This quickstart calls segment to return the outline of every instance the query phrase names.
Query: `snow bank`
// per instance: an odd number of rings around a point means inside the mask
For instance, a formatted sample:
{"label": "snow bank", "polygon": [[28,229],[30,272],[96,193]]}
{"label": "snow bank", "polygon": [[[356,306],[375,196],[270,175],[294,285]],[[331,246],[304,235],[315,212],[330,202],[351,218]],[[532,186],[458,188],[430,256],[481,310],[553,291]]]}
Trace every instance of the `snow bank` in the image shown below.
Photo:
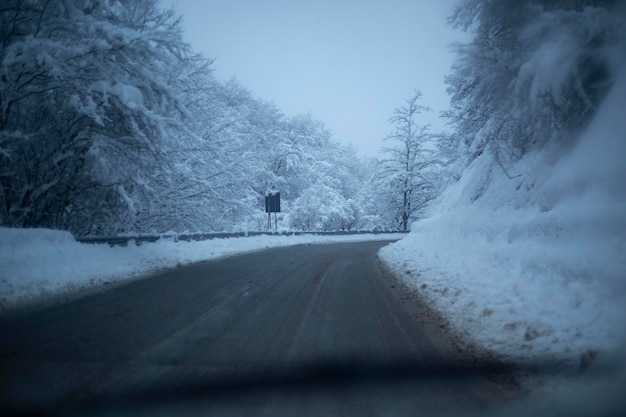
{"label": "snow bank", "polygon": [[77,243],[70,233],[45,229],[20,229],[0,228],[0,308],[4,309],[39,300],[48,296],[106,283],[140,276],[159,269],[274,247],[304,244],[315,244],[396,239],[407,236],[403,234],[382,234],[331,236],[261,236],[186,242],[170,240],[163,240],[153,243],[144,243],[138,246],[131,243],[125,247],[115,247]]}
{"label": "snow bank", "polygon": [[510,179],[487,152],[473,162],[460,180],[441,196],[428,219],[414,223],[408,237],[381,250],[381,258],[439,310],[449,317],[454,328],[487,348],[506,356],[522,359],[554,357],[577,362],[585,352],[611,352],[621,345],[626,336],[626,283],[626,117],[626,67],[590,126],[570,153],[554,163],[547,152],[525,158],[509,171]]}

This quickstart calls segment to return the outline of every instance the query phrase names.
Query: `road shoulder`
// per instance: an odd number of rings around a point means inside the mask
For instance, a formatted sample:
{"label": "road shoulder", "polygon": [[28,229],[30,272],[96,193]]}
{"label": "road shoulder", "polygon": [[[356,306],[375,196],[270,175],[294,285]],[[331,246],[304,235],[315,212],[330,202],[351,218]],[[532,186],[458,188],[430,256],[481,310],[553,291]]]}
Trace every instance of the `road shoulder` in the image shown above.
{"label": "road shoulder", "polygon": [[[466,336],[454,330],[445,316],[430,306],[417,289],[407,284],[403,279],[392,272],[378,256],[376,260],[383,278],[394,291],[402,305],[421,328],[436,348],[460,366],[481,368],[481,366],[490,367],[496,364],[502,364],[502,368],[507,369],[508,367],[504,359],[493,352],[481,346]],[[485,400],[496,405],[524,398],[532,391],[534,380],[523,372],[510,366],[510,370],[487,375],[488,382],[476,387],[476,394]]]}

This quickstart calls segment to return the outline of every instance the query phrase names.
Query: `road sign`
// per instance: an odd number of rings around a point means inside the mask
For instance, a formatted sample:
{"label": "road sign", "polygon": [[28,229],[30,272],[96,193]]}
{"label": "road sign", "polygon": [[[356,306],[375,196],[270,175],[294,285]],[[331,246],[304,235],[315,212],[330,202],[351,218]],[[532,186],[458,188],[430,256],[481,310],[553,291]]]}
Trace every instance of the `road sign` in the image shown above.
{"label": "road sign", "polygon": [[265,209],[267,213],[277,213],[281,212],[280,203],[280,192],[272,192],[274,193],[270,193],[266,194],[265,199]]}

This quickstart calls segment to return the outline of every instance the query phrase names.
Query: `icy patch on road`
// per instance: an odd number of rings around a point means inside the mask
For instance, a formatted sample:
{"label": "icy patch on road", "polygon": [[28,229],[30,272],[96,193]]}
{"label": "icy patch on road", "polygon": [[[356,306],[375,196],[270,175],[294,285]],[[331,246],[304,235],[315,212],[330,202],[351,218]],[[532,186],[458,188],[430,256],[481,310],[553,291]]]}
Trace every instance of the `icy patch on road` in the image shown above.
{"label": "icy patch on road", "polygon": [[271,235],[186,242],[162,239],[154,243],[144,243],[138,246],[131,241],[127,247],[111,247],[105,244],[95,245],[76,242],[71,233],[44,229],[22,229],[0,228],[0,308],[5,309],[50,296],[140,276],[160,269],[271,248],[304,244],[318,244],[399,239],[407,234],[368,234],[327,236],[305,235],[299,236]]}

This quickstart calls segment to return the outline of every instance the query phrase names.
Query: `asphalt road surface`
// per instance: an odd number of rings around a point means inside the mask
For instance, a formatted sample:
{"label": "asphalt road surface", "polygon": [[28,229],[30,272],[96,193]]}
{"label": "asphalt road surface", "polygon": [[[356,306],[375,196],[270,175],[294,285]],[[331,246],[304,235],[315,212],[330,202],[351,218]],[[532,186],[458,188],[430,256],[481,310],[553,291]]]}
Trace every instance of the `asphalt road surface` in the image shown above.
{"label": "asphalt road surface", "polygon": [[475,372],[457,360],[445,336],[423,328],[415,318],[417,309],[380,270],[375,257],[378,250],[389,241],[324,245],[306,245],[270,250],[178,268],[44,308],[0,315],[0,408],[15,414],[144,415],[198,414],[213,415],[416,415],[418,410],[439,413],[480,410],[498,403],[500,387],[489,379],[494,369]]}

